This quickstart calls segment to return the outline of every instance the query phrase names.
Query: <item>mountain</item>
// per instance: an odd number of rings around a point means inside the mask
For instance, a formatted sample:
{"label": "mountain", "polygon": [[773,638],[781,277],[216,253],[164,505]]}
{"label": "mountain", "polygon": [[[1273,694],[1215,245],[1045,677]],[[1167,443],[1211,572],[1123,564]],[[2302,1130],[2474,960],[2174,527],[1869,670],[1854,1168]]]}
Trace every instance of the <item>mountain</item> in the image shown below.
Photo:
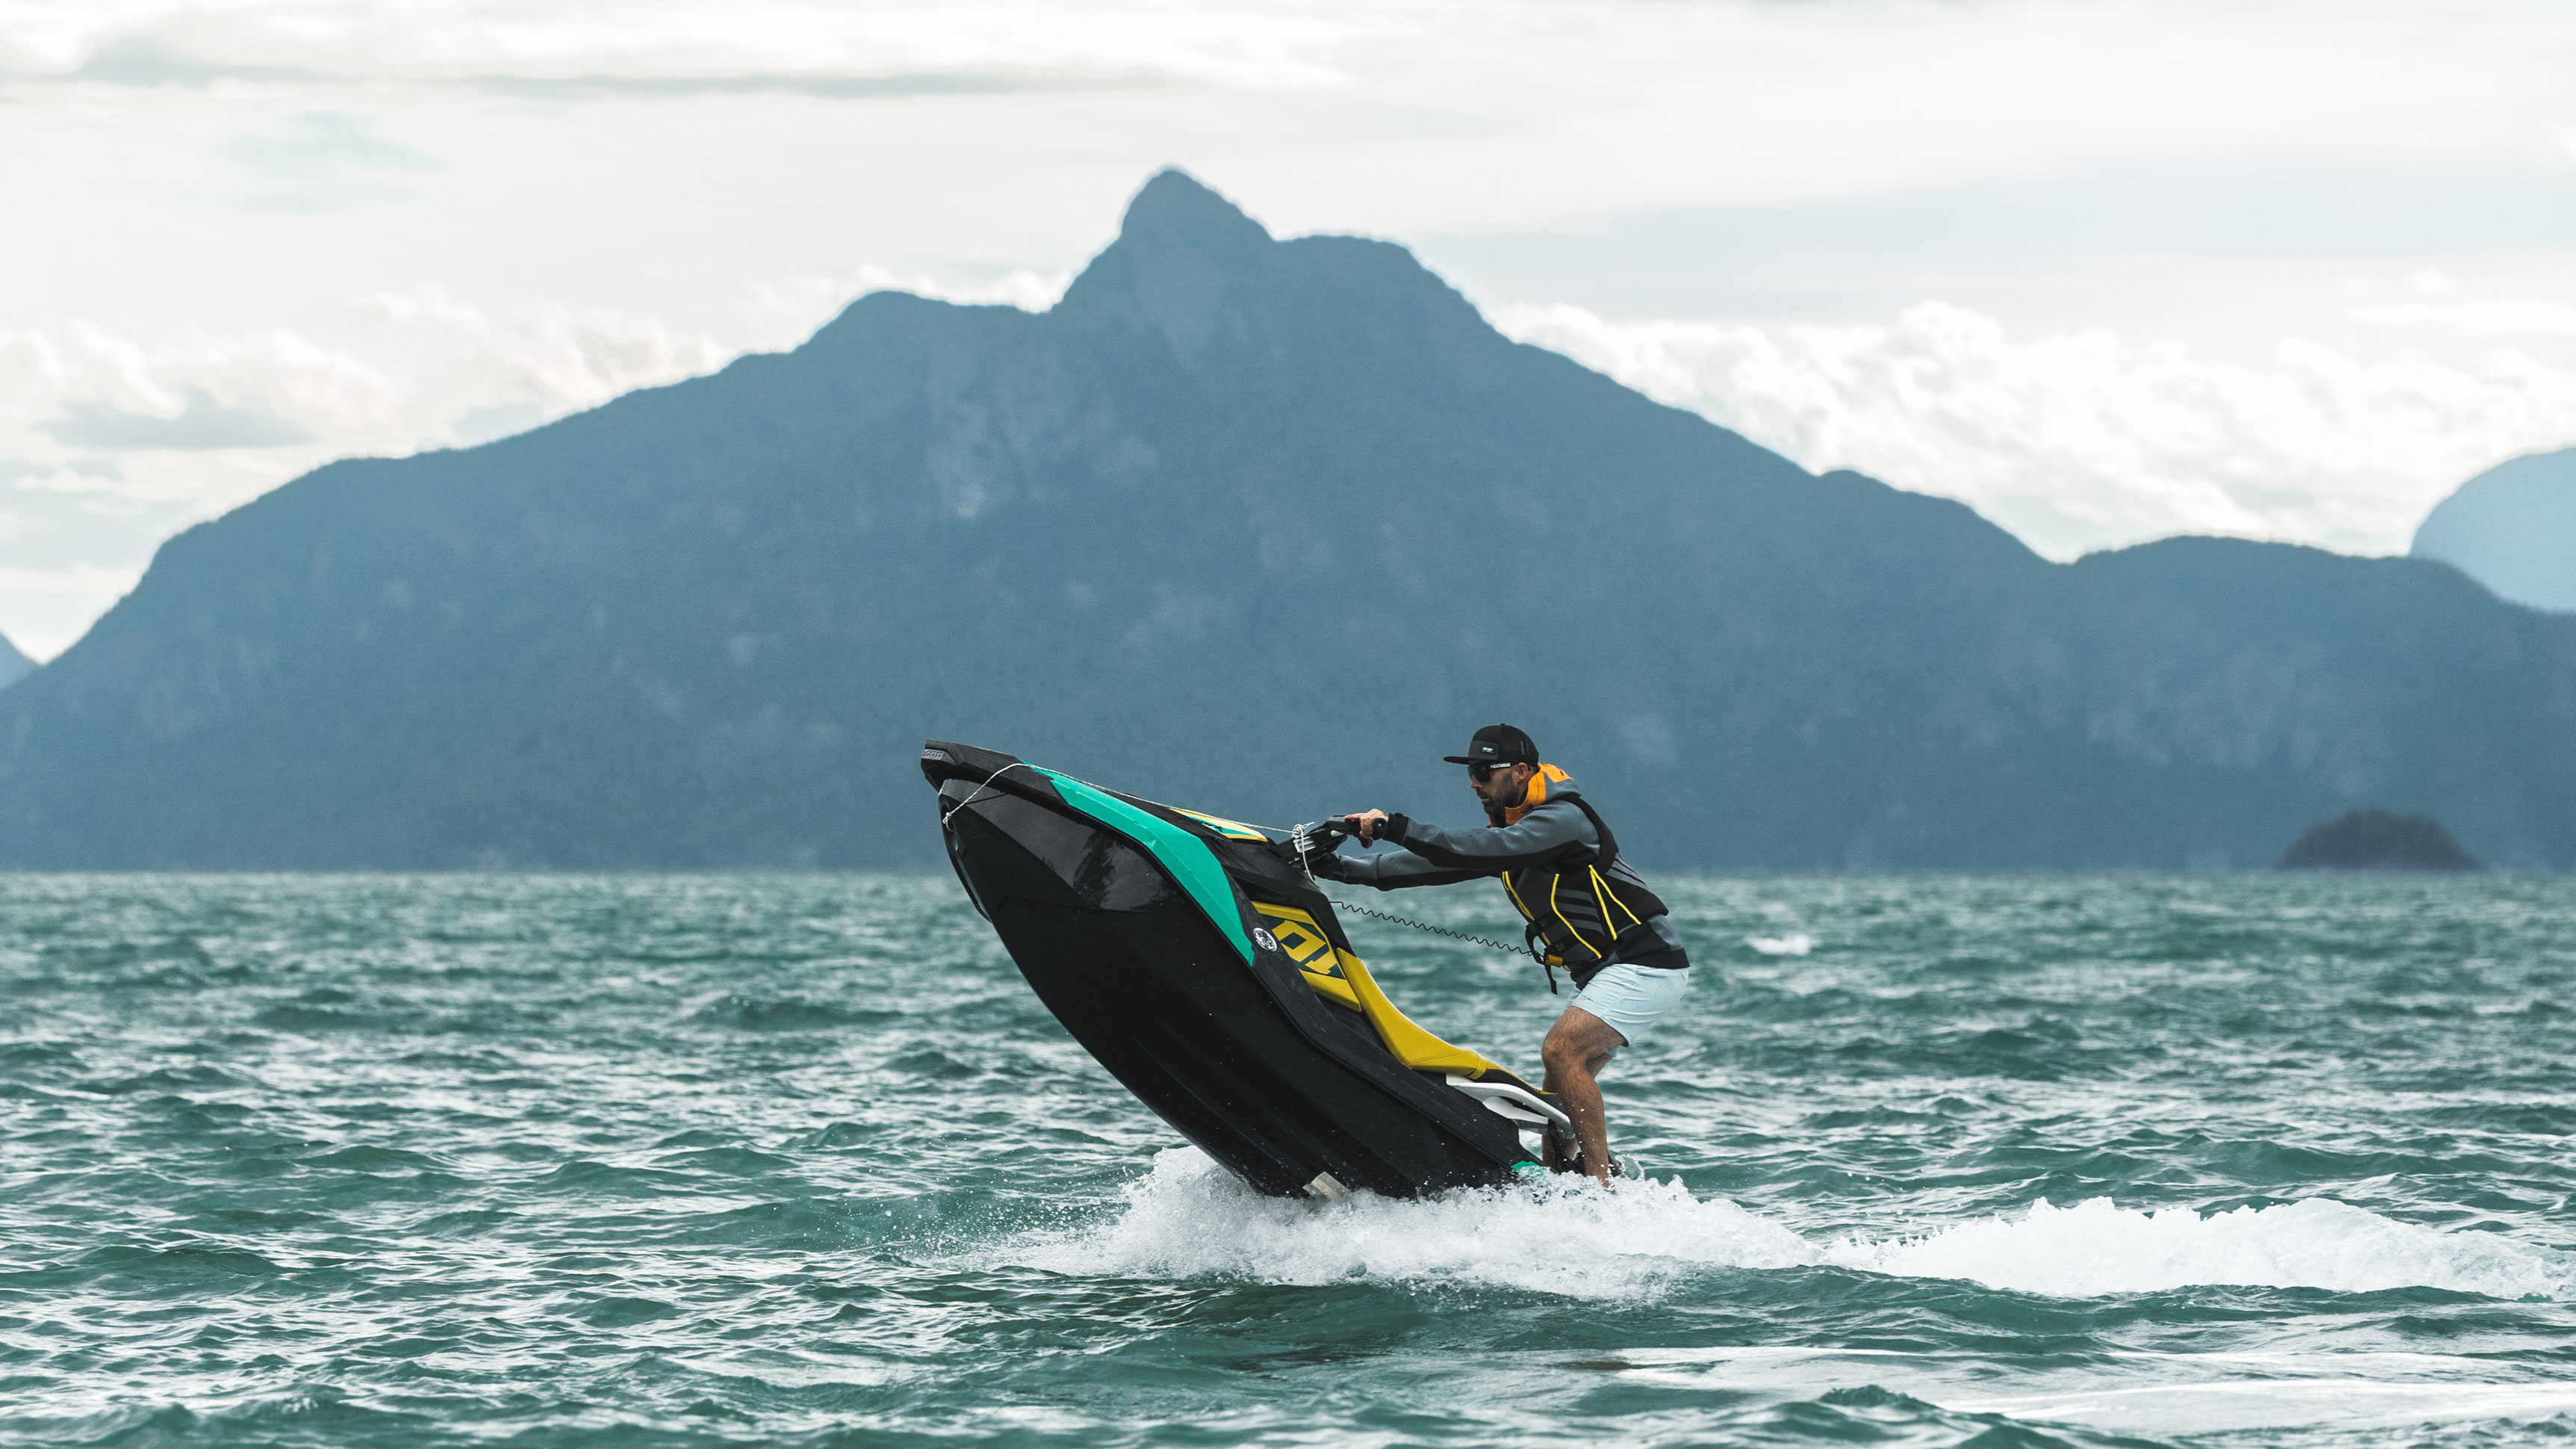
{"label": "mountain", "polygon": [[2457,567],[2504,599],[2538,609],[2576,612],[2576,448],[2512,459],[2469,480],[2430,512],[2415,534],[2409,556],[2441,561]]}
{"label": "mountain", "polygon": [[1637,861],[1658,868],[2266,866],[2311,822],[2366,803],[2440,814],[2482,858],[2523,867],[2576,864],[2576,622],[2506,606],[2447,566],[2190,538],[2051,565],[1965,507],[1842,472],[1819,475],[1548,352],[1510,342],[1399,246],[1332,236],[1279,241],[1214,193],[1169,171],[1135,197],[1118,238],[1046,314],[868,295],[805,343],[471,450],[331,464],[164,545],[141,584],[73,649],[0,699],[0,864],[50,867],[881,866],[937,863],[931,803],[911,763],[924,736],[988,744],[1133,792],[1276,825],[1373,804],[1461,822],[1478,817],[1447,755],[1495,718],[1520,723],[1581,779]]}
{"label": "mountain", "polygon": [[0,689],[4,689],[35,670],[37,666],[14,646],[5,636],[0,636]]}

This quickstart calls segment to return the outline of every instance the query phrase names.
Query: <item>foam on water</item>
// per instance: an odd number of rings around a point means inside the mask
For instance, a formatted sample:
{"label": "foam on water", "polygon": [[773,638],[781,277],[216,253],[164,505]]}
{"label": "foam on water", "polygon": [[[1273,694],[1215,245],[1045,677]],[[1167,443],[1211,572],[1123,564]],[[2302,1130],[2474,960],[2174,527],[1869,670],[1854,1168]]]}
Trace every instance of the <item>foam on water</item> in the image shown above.
{"label": "foam on water", "polygon": [[1944,1228],[1921,1236],[1846,1240],[1827,1250],[1835,1263],[1905,1276],[1967,1279],[1995,1288],[2069,1296],[2162,1291],[2197,1285],[2295,1287],[2347,1292],[2426,1287],[2505,1298],[2560,1297],[2569,1286],[2570,1273],[2538,1252],[2490,1234],[2444,1232],[2401,1222],[2322,1197],[2265,1208],[2243,1207],[2205,1217],[2186,1207],[2147,1212],[2120,1208],[2105,1197],[2060,1209],[2040,1200],[2023,1213]]}
{"label": "foam on water", "polygon": [[[2023,1393],[1999,1396],[1943,1396],[1945,1406],[1966,1412],[1990,1413],[2125,1432],[2177,1435],[2323,1425],[2345,1428],[2394,1428],[2459,1420],[2544,1419],[2576,1411],[2576,1384],[2516,1382],[2397,1382],[2337,1376],[2309,1378],[2255,1378]],[[2458,1359],[2467,1374],[2491,1366]]]}
{"label": "foam on water", "polygon": [[1778,1268],[1816,1262],[1815,1248],[1799,1236],[1726,1201],[1697,1201],[1678,1184],[1632,1183],[1611,1194],[1570,1178],[1540,1179],[1512,1189],[1451,1193],[1434,1200],[1405,1202],[1363,1193],[1330,1205],[1264,1197],[1255,1193],[1194,1148],[1161,1152],[1150,1175],[1127,1187],[1127,1209],[1106,1226],[1039,1243],[1021,1260],[1057,1271],[1090,1275],[1227,1275],[1267,1282],[1311,1285],[1355,1278],[1507,1286],[1586,1297],[1625,1297],[1651,1293],[1678,1276],[1713,1267]]}
{"label": "foam on water", "polygon": [[1559,1177],[1411,1203],[1362,1194],[1332,1205],[1259,1196],[1194,1148],[1161,1152],[1150,1175],[1126,1187],[1126,1209],[1103,1226],[1017,1244],[1014,1256],[1035,1266],[1082,1275],[1231,1276],[1291,1285],[1358,1279],[1459,1282],[1591,1297],[1645,1296],[1702,1269],[1832,1265],[1904,1277],[1963,1279],[1996,1289],[2075,1297],[2220,1285],[2364,1292],[2420,1286],[2508,1299],[2564,1297],[2572,1274],[2548,1255],[2489,1234],[2438,1232],[2327,1199],[2201,1215],[2185,1207],[2144,1213],[2099,1198],[2061,1209],[2041,1200],[2024,1212],[1907,1235],[1851,1236],[1822,1245],[1724,1199],[1697,1200],[1678,1182],[1630,1181],[1607,1193],[1581,1179]]}
{"label": "foam on water", "polygon": [[1618,1355],[1630,1380],[1689,1390],[1721,1380],[1730,1390],[1813,1398],[1855,1381],[1962,1414],[1988,1414],[2130,1434],[2185,1435],[2315,1426],[2343,1429],[2400,1426],[2470,1419],[2542,1419],[2576,1410],[2576,1385],[2538,1365],[2516,1364],[2477,1354],[2108,1350],[1997,1375],[1991,1362],[1975,1354],[1883,1348],[1815,1348],[1803,1345],[1727,1345],[1699,1347],[1634,1347]]}
{"label": "foam on water", "polygon": [[1802,931],[1793,931],[1777,936],[1752,935],[1745,938],[1745,944],[1758,953],[1768,956],[1802,957],[1811,953],[1816,943],[1812,936]]}

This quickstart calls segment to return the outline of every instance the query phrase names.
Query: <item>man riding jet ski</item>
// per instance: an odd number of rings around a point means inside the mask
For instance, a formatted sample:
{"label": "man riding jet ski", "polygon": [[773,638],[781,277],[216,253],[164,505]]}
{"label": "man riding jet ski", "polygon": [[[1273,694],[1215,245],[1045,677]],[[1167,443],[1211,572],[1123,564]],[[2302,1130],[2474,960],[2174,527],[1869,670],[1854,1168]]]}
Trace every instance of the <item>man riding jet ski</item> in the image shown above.
{"label": "man riding jet ski", "polygon": [[1041,1000],[1104,1067],[1184,1136],[1263,1193],[1338,1198],[1356,1188],[1401,1197],[1510,1181],[1517,1170],[1540,1170],[1542,1139],[1571,1134],[1573,1124],[1553,1099],[1474,1051],[1446,1043],[1406,1018],[1380,991],[1294,850],[1245,825],[1117,794],[993,751],[931,740],[921,766],[938,795],[944,842],[959,879]]}
{"label": "man riding jet ski", "polygon": [[1581,1161],[1568,1163],[1552,1138],[1547,1148],[1550,1167],[1585,1171],[1606,1183],[1613,1169],[1597,1075],[1616,1051],[1630,1044],[1684,994],[1690,964],[1664,904],[1620,855],[1615,837],[1564,770],[1542,762],[1529,735],[1506,723],[1477,730],[1466,755],[1443,758],[1468,767],[1471,787],[1487,810],[1489,829],[1448,830],[1375,809],[1343,819],[1365,845],[1385,840],[1402,848],[1382,856],[1350,858],[1309,850],[1305,861],[1317,875],[1390,889],[1493,877],[1501,879],[1555,988],[1554,968],[1567,967],[1579,990],[1542,1045],[1546,1089],[1572,1118]]}

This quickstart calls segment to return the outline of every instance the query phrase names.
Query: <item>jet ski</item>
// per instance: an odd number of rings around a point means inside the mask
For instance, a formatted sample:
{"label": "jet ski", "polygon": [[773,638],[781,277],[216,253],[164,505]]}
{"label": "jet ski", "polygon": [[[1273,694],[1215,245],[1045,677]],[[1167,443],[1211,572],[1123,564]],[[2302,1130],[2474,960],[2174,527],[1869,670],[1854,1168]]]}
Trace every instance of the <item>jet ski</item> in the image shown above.
{"label": "jet ski", "polygon": [[920,762],[937,796],[946,851],[967,894],[998,935],[1039,999],[1111,1074],[1188,1140],[1264,1194],[1338,1199],[1357,1189],[1407,1199],[1456,1188],[1500,1185],[1543,1165],[1543,1133],[1571,1146],[1571,1124],[1552,1098],[1480,1054],[1444,1041],[1405,1017],[1376,985],[1293,846],[1248,825],[1119,794],[995,751],[930,740]]}

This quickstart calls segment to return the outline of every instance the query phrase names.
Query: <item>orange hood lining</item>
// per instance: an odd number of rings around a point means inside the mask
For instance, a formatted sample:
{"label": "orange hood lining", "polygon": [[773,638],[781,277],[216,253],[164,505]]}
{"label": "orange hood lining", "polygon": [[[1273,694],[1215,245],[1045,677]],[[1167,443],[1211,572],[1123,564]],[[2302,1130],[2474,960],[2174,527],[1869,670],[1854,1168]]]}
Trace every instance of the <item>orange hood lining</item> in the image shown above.
{"label": "orange hood lining", "polygon": [[1570,779],[1568,773],[1557,766],[1542,763],[1532,778],[1522,801],[1517,805],[1505,807],[1502,825],[1514,824],[1531,809],[1544,802],[1548,797],[1549,787],[1552,782],[1563,782]]}

